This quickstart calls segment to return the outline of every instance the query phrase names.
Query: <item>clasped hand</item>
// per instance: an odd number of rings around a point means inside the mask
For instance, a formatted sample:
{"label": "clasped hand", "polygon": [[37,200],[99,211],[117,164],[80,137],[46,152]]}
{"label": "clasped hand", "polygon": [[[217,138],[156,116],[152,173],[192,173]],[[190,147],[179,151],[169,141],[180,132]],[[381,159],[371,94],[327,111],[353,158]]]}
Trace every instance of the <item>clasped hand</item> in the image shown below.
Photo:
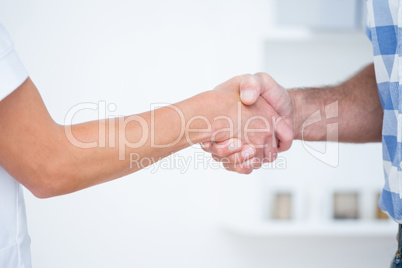
{"label": "clasped hand", "polygon": [[[237,131],[233,131],[227,136],[227,132],[222,131],[213,136],[211,141],[206,141],[201,144],[203,149],[207,152],[211,153],[214,160],[222,162],[225,169],[244,174],[248,174],[261,167],[263,163],[272,162],[277,158],[278,153],[289,149],[294,138],[293,127],[292,101],[288,91],[281,86],[271,77],[267,74],[263,73],[259,73],[252,75],[244,75],[235,77],[217,86],[214,90],[220,91],[223,104],[226,98],[237,98],[238,108],[233,110],[234,103],[225,108],[227,115],[232,118],[238,118]],[[233,115],[233,111],[237,111],[237,115]],[[222,134],[226,133],[226,137]]]}

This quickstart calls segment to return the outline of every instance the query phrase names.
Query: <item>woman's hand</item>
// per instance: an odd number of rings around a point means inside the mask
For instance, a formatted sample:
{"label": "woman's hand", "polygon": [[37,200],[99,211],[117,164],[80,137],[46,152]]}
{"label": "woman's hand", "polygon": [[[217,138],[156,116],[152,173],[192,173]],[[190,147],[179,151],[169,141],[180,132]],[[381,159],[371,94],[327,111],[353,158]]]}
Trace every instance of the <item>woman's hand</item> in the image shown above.
{"label": "woman's hand", "polygon": [[[263,73],[258,73],[254,75],[246,75],[235,77],[216,87],[215,90],[237,93],[242,103],[251,106],[243,107],[250,108],[255,108],[251,111],[252,117],[261,116],[260,122],[255,121],[253,125],[260,129],[265,128],[260,123],[269,124],[269,129],[265,132],[245,135],[238,139],[231,139],[220,142],[214,140],[202,143],[202,146],[205,151],[212,153],[212,157],[217,161],[223,162],[224,167],[228,170],[246,174],[251,173],[253,169],[259,169],[264,162],[271,162],[275,160],[278,152],[282,152],[289,149],[293,140],[293,107],[291,98],[288,92],[267,74]],[[264,123],[262,117],[266,119]]]}

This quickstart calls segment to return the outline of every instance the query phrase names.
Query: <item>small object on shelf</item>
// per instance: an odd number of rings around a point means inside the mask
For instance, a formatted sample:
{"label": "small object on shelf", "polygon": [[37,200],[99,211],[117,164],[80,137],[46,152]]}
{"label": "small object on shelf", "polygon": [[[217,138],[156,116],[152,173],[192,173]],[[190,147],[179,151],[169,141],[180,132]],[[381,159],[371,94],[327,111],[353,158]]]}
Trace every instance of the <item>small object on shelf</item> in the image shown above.
{"label": "small object on shelf", "polygon": [[279,220],[290,220],[292,217],[292,197],[291,193],[277,193],[275,197],[274,205],[273,210],[273,218]]}
{"label": "small object on shelf", "polygon": [[390,219],[388,215],[381,210],[378,205],[377,205],[381,195],[380,192],[377,196],[376,211],[376,219],[379,220],[386,220]]}
{"label": "small object on shelf", "polygon": [[339,192],[334,194],[334,219],[358,219],[359,217],[359,204],[358,197],[359,197],[358,193],[352,192]]}

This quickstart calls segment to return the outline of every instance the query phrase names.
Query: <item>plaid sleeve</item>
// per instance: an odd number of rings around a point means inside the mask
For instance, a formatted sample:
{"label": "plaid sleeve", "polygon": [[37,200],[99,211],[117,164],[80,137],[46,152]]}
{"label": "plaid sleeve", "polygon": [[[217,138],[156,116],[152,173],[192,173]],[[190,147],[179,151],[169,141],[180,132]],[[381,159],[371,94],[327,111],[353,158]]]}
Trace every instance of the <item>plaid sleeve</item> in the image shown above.
{"label": "plaid sleeve", "polygon": [[368,7],[370,6],[368,5],[366,5],[367,9],[366,20],[365,30],[366,36],[370,39],[368,40],[372,41],[372,37],[371,26],[372,28],[371,19],[370,12]]}
{"label": "plaid sleeve", "polygon": [[366,35],[369,39],[371,42],[372,40],[371,30],[366,24],[365,31]]}

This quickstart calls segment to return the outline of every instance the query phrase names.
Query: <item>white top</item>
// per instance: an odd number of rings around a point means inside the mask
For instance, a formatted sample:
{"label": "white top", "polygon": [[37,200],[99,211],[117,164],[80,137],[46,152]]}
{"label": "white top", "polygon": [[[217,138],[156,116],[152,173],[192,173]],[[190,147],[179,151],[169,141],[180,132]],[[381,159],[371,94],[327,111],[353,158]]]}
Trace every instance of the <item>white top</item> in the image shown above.
{"label": "white top", "polygon": [[[27,229],[27,225],[23,190],[20,184],[13,178],[0,166],[0,268],[27,268],[31,267],[30,245],[30,238]],[[28,74],[13,47],[12,41],[3,26],[0,23],[0,106],[1,100],[22,84],[27,79]]]}

